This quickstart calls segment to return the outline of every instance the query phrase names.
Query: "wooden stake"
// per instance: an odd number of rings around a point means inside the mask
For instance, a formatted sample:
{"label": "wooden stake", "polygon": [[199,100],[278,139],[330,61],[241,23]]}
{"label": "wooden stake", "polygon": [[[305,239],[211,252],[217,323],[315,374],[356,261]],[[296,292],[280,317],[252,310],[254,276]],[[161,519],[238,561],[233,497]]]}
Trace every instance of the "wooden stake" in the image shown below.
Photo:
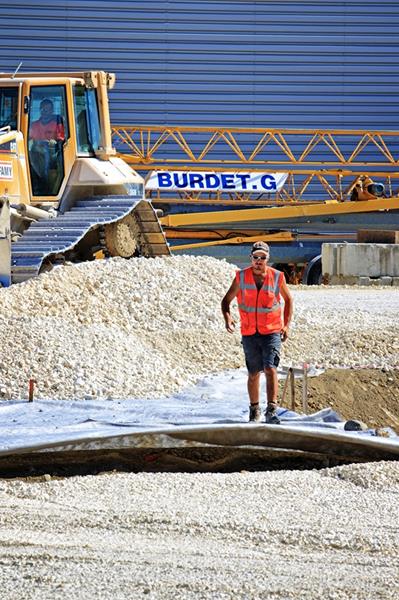
{"label": "wooden stake", "polygon": [[34,386],[36,382],[36,380],[34,379],[29,379],[29,395],[28,400],[29,402],[33,402],[34,394]]}

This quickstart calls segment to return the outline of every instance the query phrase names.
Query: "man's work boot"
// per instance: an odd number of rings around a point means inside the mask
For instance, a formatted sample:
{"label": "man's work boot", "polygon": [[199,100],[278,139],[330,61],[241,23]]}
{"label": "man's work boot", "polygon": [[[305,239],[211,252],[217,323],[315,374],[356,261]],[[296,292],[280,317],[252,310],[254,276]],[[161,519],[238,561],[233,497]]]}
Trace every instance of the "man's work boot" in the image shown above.
{"label": "man's work boot", "polygon": [[265,423],[270,424],[280,424],[280,420],[278,416],[276,411],[277,405],[273,403],[269,404],[268,404],[266,409],[265,416]]}
{"label": "man's work boot", "polygon": [[260,404],[250,404],[249,411],[249,422],[260,422],[261,420],[261,411],[259,405]]}

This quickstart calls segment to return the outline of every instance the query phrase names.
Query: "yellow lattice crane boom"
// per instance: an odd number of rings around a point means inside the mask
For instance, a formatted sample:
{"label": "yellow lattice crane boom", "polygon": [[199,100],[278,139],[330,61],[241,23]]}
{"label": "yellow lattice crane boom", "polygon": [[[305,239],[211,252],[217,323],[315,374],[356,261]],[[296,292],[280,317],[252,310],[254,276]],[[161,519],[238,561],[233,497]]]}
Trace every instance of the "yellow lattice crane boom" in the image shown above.
{"label": "yellow lattice crane boom", "polygon": [[[162,190],[147,194],[156,202],[199,203],[247,206],[264,205],[266,200],[277,205],[306,201],[317,202],[328,200],[345,201],[366,177],[375,178],[383,182],[387,196],[395,195],[398,177],[399,153],[399,132],[386,130],[382,131],[352,130],[343,129],[321,130],[226,127],[222,128],[202,127],[112,125],[112,137],[120,157],[144,174],[156,170],[211,170],[217,172],[234,172],[239,168],[249,172],[274,169],[288,174],[284,188],[274,194],[261,194],[257,191],[231,192],[192,190],[184,189],[174,196],[166,198]],[[312,189],[316,190],[312,199]]]}

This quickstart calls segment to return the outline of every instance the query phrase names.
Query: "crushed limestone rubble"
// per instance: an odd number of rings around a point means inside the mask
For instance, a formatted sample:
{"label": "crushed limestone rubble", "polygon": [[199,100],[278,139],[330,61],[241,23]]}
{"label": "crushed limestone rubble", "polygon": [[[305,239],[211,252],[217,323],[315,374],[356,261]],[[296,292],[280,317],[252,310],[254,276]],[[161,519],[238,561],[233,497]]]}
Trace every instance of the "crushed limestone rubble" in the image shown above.
{"label": "crushed limestone rubble", "polygon": [[[219,302],[232,281],[236,268],[226,262],[207,257],[178,256],[153,259],[138,258],[127,260],[118,258],[57,268],[36,278],[0,291],[0,343],[2,350],[0,369],[0,397],[8,399],[26,398],[29,379],[35,379],[37,396],[63,399],[150,397],[166,396],[194,383],[205,374],[244,366],[239,330],[233,335],[226,334]],[[303,361],[327,368],[352,367],[396,368],[399,364],[399,288],[300,287],[291,289],[295,300],[295,312],[290,339],[284,346],[282,361],[286,364],[300,365]],[[232,308],[238,322],[237,307]]]}

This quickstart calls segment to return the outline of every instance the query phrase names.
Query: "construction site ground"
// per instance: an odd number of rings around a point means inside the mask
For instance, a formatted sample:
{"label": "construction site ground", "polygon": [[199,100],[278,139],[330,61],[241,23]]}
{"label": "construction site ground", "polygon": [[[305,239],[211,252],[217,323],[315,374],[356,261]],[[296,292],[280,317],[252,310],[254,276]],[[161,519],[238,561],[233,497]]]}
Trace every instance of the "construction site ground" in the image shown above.
{"label": "construction site ground", "polygon": [[[399,370],[355,369],[331,369],[316,377],[308,378],[308,404],[311,412],[330,406],[344,419],[359,419],[371,428],[390,426],[399,435]],[[302,380],[296,380],[295,407],[299,411],[301,407],[302,389]],[[288,391],[287,398],[287,407],[291,402]]]}

